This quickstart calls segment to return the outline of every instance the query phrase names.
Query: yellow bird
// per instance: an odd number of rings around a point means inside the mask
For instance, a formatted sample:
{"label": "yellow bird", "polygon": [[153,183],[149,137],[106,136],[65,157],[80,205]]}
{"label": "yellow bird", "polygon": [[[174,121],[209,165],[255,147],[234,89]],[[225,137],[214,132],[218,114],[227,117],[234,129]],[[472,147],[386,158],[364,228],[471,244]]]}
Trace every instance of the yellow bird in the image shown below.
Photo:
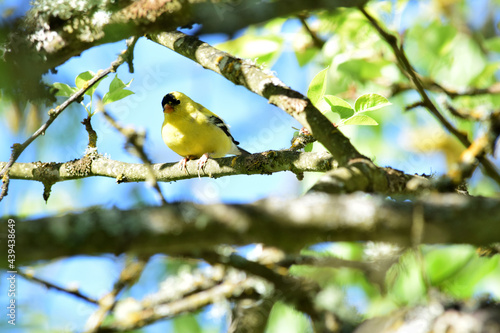
{"label": "yellow bird", "polygon": [[180,163],[181,169],[186,170],[186,163],[188,159],[192,159],[201,158],[198,162],[198,170],[202,169],[209,157],[215,158],[222,157],[228,154],[241,155],[246,155],[251,153],[237,146],[239,143],[234,139],[230,133],[227,125],[218,116],[199,104],[195,102],[183,93],[174,91],[164,96],[162,101],[162,105],[164,116],[164,121],[162,125],[162,138],[166,145],[175,152],[185,158]]}

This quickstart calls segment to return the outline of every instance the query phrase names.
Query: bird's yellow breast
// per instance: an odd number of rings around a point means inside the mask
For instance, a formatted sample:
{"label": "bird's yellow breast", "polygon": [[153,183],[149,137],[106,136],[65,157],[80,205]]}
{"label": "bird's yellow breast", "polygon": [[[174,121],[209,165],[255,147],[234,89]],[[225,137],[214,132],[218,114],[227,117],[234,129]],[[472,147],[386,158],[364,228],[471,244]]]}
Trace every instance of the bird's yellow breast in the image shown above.
{"label": "bird's yellow breast", "polygon": [[162,127],[162,138],[166,145],[175,152],[183,157],[198,158],[207,153],[212,157],[216,158],[225,156],[231,150],[232,144],[231,138],[226,135],[219,127],[209,121],[207,116],[200,112],[193,110],[185,110],[189,112],[179,112],[175,111],[169,114],[165,114],[165,118]]}

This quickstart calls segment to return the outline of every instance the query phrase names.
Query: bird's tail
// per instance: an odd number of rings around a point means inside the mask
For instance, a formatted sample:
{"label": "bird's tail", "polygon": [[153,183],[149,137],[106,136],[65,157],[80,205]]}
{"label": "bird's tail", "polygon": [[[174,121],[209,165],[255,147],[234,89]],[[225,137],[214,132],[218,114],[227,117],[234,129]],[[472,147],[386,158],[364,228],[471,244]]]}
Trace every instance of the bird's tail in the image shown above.
{"label": "bird's tail", "polygon": [[239,151],[240,151],[241,155],[251,155],[251,153],[242,148],[238,146],[237,147]]}

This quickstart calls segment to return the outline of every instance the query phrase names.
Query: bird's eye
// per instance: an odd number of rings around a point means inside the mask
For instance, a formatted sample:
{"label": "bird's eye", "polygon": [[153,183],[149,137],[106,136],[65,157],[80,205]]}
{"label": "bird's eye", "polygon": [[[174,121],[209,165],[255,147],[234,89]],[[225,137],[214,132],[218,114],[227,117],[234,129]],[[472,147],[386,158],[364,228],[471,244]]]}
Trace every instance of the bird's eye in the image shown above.
{"label": "bird's eye", "polygon": [[165,95],[162,101],[162,106],[164,109],[165,105],[175,106],[179,104],[180,104],[180,102],[179,100],[175,98],[173,94],[169,93],[170,94]]}

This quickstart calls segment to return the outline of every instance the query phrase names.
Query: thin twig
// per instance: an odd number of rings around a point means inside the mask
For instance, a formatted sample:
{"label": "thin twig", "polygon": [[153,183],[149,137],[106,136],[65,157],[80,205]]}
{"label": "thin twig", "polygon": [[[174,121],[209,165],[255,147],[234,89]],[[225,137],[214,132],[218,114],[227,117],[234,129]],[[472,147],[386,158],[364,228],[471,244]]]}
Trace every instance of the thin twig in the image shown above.
{"label": "thin twig", "polygon": [[18,274],[28,280],[36,282],[41,284],[45,286],[46,288],[51,289],[57,290],[73,296],[77,297],[86,301],[93,304],[98,304],[98,301],[90,297],[84,295],[77,290],[73,290],[61,287],[54,284],[50,282],[36,277],[31,274],[20,271],[18,271]]}
{"label": "thin twig", "polygon": [[134,284],[139,278],[142,273],[147,262],[147,260],[140,259],[136,260],[135,259],[127,262],[113,288],[113,290],[101,298],[98,303],[100,307],[97,311],[92,314],[87,321],[86,326],[86,333],[93,333],[98,332],[108,312],[112,310],[116,304],[118,294],[125,288]]}
{"label": "thin twig", "polygon": [[[466,147],[470,147],[471,143],[466,133],[460,131],[443,116],[429,97],[426,92],[422,82],[412,66],[411,66],[402,46],[398,45],[398,40],[395,36],[388,32],[380,25],[378,21],[367,12],[364,7],[359,7],[359,9],[381,36],[389,45],[392,49],[401,68],[404,69],[404,74],[408,76],[421,96],[423,105],[428,109],[431,114],[435,116],[442,125]],[[481,163],[486,174],[500,185],[500,174],[498,171],[488,158],[484,156],[478,156],[479,163]]]}
{"label": "thin twig", "polygon": [[116,60],[111,63],[110,67],[104,70],[100,71],[79,90],[72,95],[60,105],[48,112],[49,119],[36,131],[22,144],[14,144],[12,147],[12,152],[9,160],[7,164],[0,172],[0,177],[3,181],[2,190],[0,194],[0,201],[8,194],[9,175],[9,171],[20,155],[33,141],[41,135],[43,135],[48,128],[61,113],[72,103],[81,99],[87,90],[88,90],[94,85],[110,73],[115,72],[118,67],[126,61],[129,52],[132,52],[132,48],[135,43],[132,43],[129,48],[121,53]]}
{"label": "thin twig", "polygon": [[[455,91],[445,87],[429,78],[417,74],[420,79],[425,90],[436,92],[443,93],[452,99],[469,96],[477,96],[491,94],[500,94],[500,84],[497,83],[487,88],[472,88],[462,91]],[[398,83],[390,87],[392,91],[391,95],[393,96],[406,91],[415,89],[413,85],[406,83]]]}
{"label": "thin twig", "polygon": [[311,29],[308,24],[305,17],[303,15],[299,15],[298,17],[305,30],[306,30],[312,39],[313,42],[316,47],[320,49],[324,46],[325,42],[324,40],[323,40],[318,36],[316,32]]}
{"label": "thin twig", "polygon": [[131,145],[134,151],[139,157],[145,165],[148,171],[148,181],[157,193],[163,205],[168,204],[159,186],[155,172],[152,166],[152,162],[147,155],[144,150],[143,143],[145,138],[145,134],[139,133],[132,128],[125,128],[116,122],[116,120],[103,109],[102,111],[105,117],[113,127],[119,131],[127,140],[127,145],[125,146]]}

